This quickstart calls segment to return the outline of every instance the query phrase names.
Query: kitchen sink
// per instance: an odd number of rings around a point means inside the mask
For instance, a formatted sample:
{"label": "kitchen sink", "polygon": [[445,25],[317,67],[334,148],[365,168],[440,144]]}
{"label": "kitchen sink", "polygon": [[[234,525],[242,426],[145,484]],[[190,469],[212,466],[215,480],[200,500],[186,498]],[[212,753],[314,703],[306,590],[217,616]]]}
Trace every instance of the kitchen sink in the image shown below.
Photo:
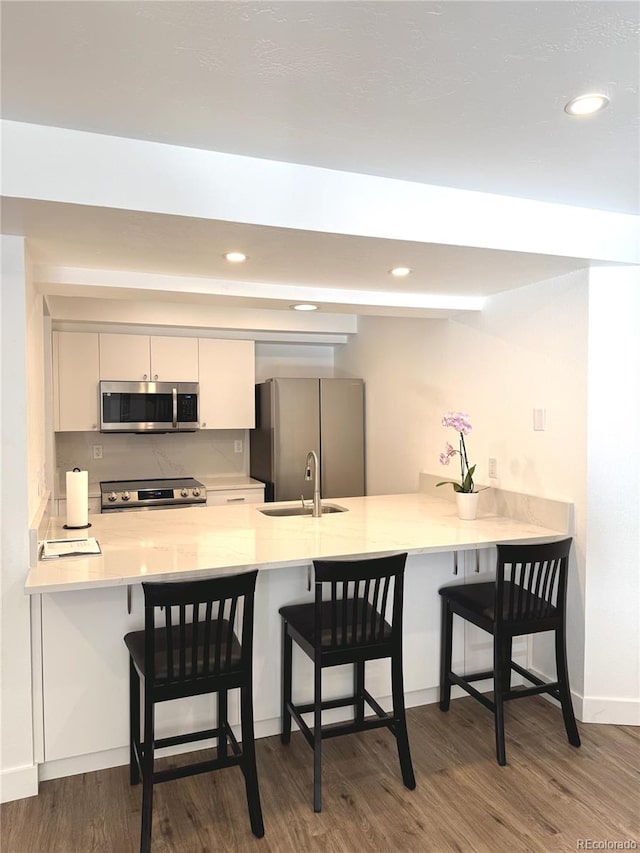
{"label": "kitchen sink", "polygon": [[[303,506],[299,505],[295,505],[282,507],[263,507],[259,508],[260,512],[268,516],[276,517],[297,516],[312,516],[312,506]],[[335,504],[322,504],[321,509],[323,514],[339,513],[348,511],[348,509]]]}

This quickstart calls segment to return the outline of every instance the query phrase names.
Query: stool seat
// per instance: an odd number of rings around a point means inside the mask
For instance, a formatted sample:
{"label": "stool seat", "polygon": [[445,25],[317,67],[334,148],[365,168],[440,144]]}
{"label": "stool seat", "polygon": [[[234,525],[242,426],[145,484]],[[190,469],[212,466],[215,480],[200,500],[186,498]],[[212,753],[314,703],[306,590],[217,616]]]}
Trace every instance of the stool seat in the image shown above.
{"label": "stool seat", "polygon": [[[340,647],[365,645],[391,641],[392,628],[367,600],[361,599],[352,599],[346,602],[340,600],[335,603],[335,608],[331,601],[323,601],[320,608],[321,628],[320,645],[325,649],[331,647],[337,651]],[[288,624],[291,631],[297,632],[299,645],[306,643],[310,649],[316,644],[316,612],[314,603],[283,606],[278,612]]]}
{"label": "stool seat", "polygon": [[[539,631],[540,619],[549,619],[551,624],[558,619],[559,614],[557,608],[540,597],[508,581],[504,583],[502,620],[504,628],[512,634],[525,634],[528,621],[523,614],[532,614]],[[467,619],[490,632],[496,618],[496,583],[492,581],[445,587],[440,590],[440,594],[446,596],[452,606],[457,606],[457,610],[466,610],[468,614]],[[509,603],[515,600],[520,604],[519,608],[513,613]]]}
{"label": "stool seat", "polygon": [[[176,631],[172,632],[171,654],[167,653],[167,631],[163,628],[155,628],[154,633],[155,663],[155,678],[159,681],[175,678],[204,676],[228,673],[240,669],[242,659],[240,643],[227,620],[213,620],[208,631],[202,623],[196,626],[197,638],[193,643],[193,623],[187,623],[182,638]],[[127,633],[124,637],[124,641],[135,664],[142,673],[145,669],[145,630]],[[230,636],[230,641],[223,657],[221,642],[216,648],[216,637]],[[195,649],[195,661],[193,654],[184,655],[184,672],[180,673],[180,662],[181,656],[186,648]]]}

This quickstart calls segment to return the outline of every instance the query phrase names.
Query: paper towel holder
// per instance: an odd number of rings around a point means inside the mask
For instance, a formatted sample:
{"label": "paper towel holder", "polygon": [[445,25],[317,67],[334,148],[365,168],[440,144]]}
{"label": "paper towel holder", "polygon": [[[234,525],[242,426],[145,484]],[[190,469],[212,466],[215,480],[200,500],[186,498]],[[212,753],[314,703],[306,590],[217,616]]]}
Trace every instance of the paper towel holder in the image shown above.
{"label": "paper towel holder", "polygon": [[[84,525],[69,525],[65,523],[63,526],[64,529],[86,529],[92,526],[92,524],[88,523]],[[72,470],[75,472],[79,472],[81,468],[75,467]]]}

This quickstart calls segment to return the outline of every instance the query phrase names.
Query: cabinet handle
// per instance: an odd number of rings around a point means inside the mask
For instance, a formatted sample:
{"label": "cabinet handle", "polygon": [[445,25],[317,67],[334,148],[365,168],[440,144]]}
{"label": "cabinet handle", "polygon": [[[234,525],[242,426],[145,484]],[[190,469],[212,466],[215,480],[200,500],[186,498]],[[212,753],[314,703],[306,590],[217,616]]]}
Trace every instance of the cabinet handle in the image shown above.
{"label": "cabinet handle", "polygon": [[245,496],[241,496],[243,497],[238,497],[228,498],[225,500],[229,503],[234,502],[242,502],[246,500]]}
{"label": "cabinet handle", "polygon": [[147,374],[145,374],[147,373],[143,374],[143,380],[147,380],[148,378]]}
{"label": "cabinet handle", "polygon": [[453,575],[457,575],[458,573],[458,551],[454,551],[453,554],[454,565],[453,566]]}
{"label": "cabinet handle", "polygon": [[202,426],[203,428],[207,426],[206,422],[204,422],[201,424],[201,428]]}
{"label": "cabinet handle", "polygon": [[97,425],[98,424],[94,423],[91,428],[94,430],[97,429]]}
{"label": "cabinet handle", "polygon": [[480,572],[480,564],[479,549],[476,549],[475,552],[475,572],[478,573]]}
{"label": "cabinet handle", "polygon": [[132,605],[132,589],[131,584],[127,585],[127,613],[131,615]]}
{"label": "cabinet handle", "polygon": [[158,378],[158,374],[155,374],[154,376],[154,380],[156,380],[157,382]]}

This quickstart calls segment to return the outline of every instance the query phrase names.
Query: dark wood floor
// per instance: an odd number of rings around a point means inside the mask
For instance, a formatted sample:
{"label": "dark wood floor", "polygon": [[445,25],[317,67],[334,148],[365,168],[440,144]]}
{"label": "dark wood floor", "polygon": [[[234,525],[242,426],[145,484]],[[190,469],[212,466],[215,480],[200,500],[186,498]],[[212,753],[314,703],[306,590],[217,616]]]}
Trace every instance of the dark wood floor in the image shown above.
{"label": "dark wood floor", "polygon": [[[582,749],[574,749],[566,742],[560,712],[539,697],[512,703],[507,706],[507,767],[500,768],[495,761],[492,716],[470,697],[453,701],[449,714],[443,714],[435,704],[408,711],[409,732],[417,784],[415,792],[402,787],[393,737],[387,731],[369,732],[324,742],[323,813],[312,813],[312,752],[297,732],[287,748],[275,737],[256,742],[266,835],[261,841],[251,835],[241,772],[236,768],[161,784],[156,787],[153,828],[153,853],[209,853],[215,851],[274,853],[402,853],[575,851],[581,840],[640,843],[640,728],[581,724]],[[128,784],[128,768],[122,767],[42,783],[39,796],[1,806],[1,853],[135,853],[138,849],[141,789]]]}

